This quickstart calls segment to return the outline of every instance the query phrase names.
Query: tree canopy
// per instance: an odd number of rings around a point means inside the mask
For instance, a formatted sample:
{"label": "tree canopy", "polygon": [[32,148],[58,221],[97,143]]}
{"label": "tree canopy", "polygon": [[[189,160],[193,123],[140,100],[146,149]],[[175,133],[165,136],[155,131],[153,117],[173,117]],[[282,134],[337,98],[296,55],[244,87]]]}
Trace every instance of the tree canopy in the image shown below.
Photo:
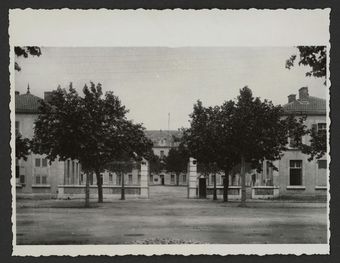
{"label": "tree canopy", "polygon": [[26,161],[27,159],[27,157],[30,151],[30,140],[27,138],[23,138],[21,134],[17,132],[16,134],[15,143],[15,157],[18,159],[22,159]]}
{"label": "tree canopy", "polygon": [[35,123],[35,134],[33,139],[34,151],[40,153],[46,154],[48,159],[53,160],[57,159],[61,160],[72,159],[76,159],[80,161],[83,170],[87,173],[95,173],[97,177],[98,193],[98,201],[103,202],[101,173],[109,162],[116,160],[120,160],[123,156],[131,158],[140,158],[150,150],[152,144],[150,140],[145,137],[143,125],[136,124],[126,118],[127,109],[122,104],[119,98],[111,92],[107,92],[103,98],[101,83],[96,85],[91,82],[90,86],[85,85],[83,89],[83,97],[79,96],[71,84],[68,90],[59,88],[51,94],[51,98],[47,101],[42,101],[41,106],[39,109],[40,113]]}
{"label": "tree canopy", "polygon": [[[34,56],[39,56],[41,55],[41,51],[40,47],[33,46],[29,46],[23,47],[16,46],[15,48],[14,46],[14,52],[17,57],[22,57],[27,58],[29,55]],[[21,71],[21,68],[17,62],[15,62],[15,70],[20,71]]]}
{"label": "tree canopy", "polygon": [[191,117],[191,127],[184,132],[184,139],[191,155],[204,164],[203,167],[218,167],[214,170],[224,170],[226,175],[237,163],[241,163],[242,199],[242,204],[245,204],[245,168],[246,162],[251,164],[253,168],[261,169],[264,160],[274,160],[279,159],[287,148],[288,138],[292,136],[297,138],[306,132],[302,120],[294,118],[294,116],[283,117],[283,110],[281,106],[274,106],[272,102],[267,100],[261,101],[259,97],[254,98],[252,92],[247,86],[240,90],[240,94],[235,102],[231,101],[227,101],[221,106],[209,107],[205,108],[199,100],[195,105]]}
{"label": "tree canopy", "polygon": [[311,77],[311,76],[319,78],[324,77],[326,77],[327,69],[326,61],[327,59],[327,51],[326,46],[298,46],[297,48],[299,52],[299,55],[295,54],[291,55],[291,56],[286,62],[286,68],[291,69],[294,65],[296,60],[298,57],[298,65],[308,66],[312,67],[310,71],[306,72],[306,76]]}
{"label": "tree canopy", "polygon": [[179,183],[179,174],[183,172],[186,172],[187,167],[189,158],[188,151],[182,146],[181,146],[177,148],[171,148],[169,151],[168,156],[166,156],[165,161],[165,169],[169,172],[174,172],[176,175],[176,180],[177,186]]}

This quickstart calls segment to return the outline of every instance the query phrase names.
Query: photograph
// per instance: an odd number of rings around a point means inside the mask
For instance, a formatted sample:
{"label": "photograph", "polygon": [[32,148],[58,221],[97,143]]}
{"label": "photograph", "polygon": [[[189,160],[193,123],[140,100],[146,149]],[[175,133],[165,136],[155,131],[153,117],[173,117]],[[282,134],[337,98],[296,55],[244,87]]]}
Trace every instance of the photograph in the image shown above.
{"label": "photograph", "polygon": [[[161,41],[156,45],[109,45],[77,45],[67,42],[54,45],[39,41],[11,42],[11,82],[12,168],[13,222],[13,242],[16,248],[26,251],[43,248],[86,247],[90,245],[110,245],[108,249],[126,248],[127,254],[142,254],[143,250],[162,248],[158,252],[180,253],[187,246],[190,255],[201,248],[215,246],[226,254],[229,246],[245,247],[259,250],[289,246],[281,253],[289,253],[295,245],[308,254],[308,246],[321,245],[321,253],[329,251],[329,87],[329,43],[308,45],[304,43],[287,45],[244,43],[241,37],[239,45],[217,44],[167,45]],[[159,10],[159,16],[166,15]]]}

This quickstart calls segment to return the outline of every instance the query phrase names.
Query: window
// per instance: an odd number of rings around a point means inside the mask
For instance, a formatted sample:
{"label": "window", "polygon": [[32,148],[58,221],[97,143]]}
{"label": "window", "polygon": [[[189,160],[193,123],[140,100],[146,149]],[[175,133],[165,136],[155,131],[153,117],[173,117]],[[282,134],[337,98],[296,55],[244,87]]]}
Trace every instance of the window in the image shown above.
{"label": "window", "polygon": [[35,184],[41,184],[41,179],[40,175],[36,175],[35,180]]}
{"label": "window", "polygon": [[45,158],[43,159],[42,160],[42,167],[47,167],[47,159]]}
{"label": "window", "polygon": [[175,175],[173,174],[171,174],[171,183],[174,183],[175,181]]}
{"label": "window", "polygon": [[302,184],[302,161],[300,160],[290,160],[290,185],[295,186],[301,186]]}
{"label": "window", "polygon": [[219,176],[217,176],[216,180],[217,178],[217,185],[221,185],[221,177]]}
{"label": "window", "polygon": [[183,174],[183,181],[185,184],[186,180],[186,174]]}
{"label": "window", "polygon": [[164,150],[161,150],[160,153],[160,157],[163,158],[164,158]]}
{"label": "window", "polygon": [[84,176],[81,172],[80,177],[80,182],[78,183],[83,184],[84,180]]}
{"label": "window", "polygon": [[211,177],[211,182],[209,183],[213,185],[214,184],[215,176],[216,175],[211,175],[210,179]]}
{"label": "window", "polygon": [[153,182],[153,174],[150,174],[150,181]]}
{"label": "window", "polygon": [[20,132],[20,125],[19,121],[15,121],[15,130],[16,134],[19,134]]}
{"label": "window", "polygon": [[20,175],[20,184],[25,184],[25,175]]}
{"label": "window", "polygon": [[89,184],[92,185],[94,184],[94,178],[92,172],[89,177]]}
{"label": "window", "polygon": [[19,178],[20,170],[20,166],[18,165],[16,165],[16,178]]}
{"label": "window", "polygon": [[113,176],[110,172],[109,175],[109,183],[113,183]]}
{"label": "window", "polygon": [[46,185],[47,183],[47,175],[36,175],[35,178],[35,184],[38,185]]}
{"label": "window", "polygon": [[299,138],[291,137],[289,139],[289,145],[291,148],[295,148],[300,144],[302,143],[302,137]]}
{"label": "window", "polygon": [[318,169],[327,169],[327,161],[325,160],[318,160]]}
{"label": "window", "polygon": [[326,131],[327,127],[326,128],[326,123],[319,123],[318,122],[317,127],[318,132],[322,131]]}
{"label": "window", "polygon": [[35,167],[40,167],[40,158],[36,158],[35,161]]}
{"label": "window", "polygon": [[138,174],[138,184],[142,183],[141,182],[141,174]]}
{"label": "window", "polygon": [[44,175],[40,178],[43,178],[41,180],[41,184],[46,185],[47,183],[47,177],[48,176]]}
{"label": "window", "polygon": [[128,183],[131,184],[132,184],[132,174],[129,174],[128,177]]}
{"label": "window", "polygon": [[121,175],[120,174],[116,176],[116,185],[121,185]]}

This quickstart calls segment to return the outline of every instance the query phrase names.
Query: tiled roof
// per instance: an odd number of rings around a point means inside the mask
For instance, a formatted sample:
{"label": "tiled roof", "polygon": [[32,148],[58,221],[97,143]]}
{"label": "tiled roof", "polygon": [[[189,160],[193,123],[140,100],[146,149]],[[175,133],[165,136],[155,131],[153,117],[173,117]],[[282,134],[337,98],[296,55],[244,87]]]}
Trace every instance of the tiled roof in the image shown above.
{"label": "tiled roof", "polygon": [[171,147],[175,145],[177,144],[175,143],[173,137],[181,138],[180,137],[182,136],[182,132],[181,131],[171,130],[146,130],[145,133],[148,138],[153,142],[154,146],[167,146]]}
{"label": "tiled roof", "polygon": [[40,105],[40,100],[42,100],[42,99],[36,96],[29,93],[25,93],[27,94],[15,95],[15,112],[18,113],[27,113],[36,114],[38,113],[38,109]]}
{"label": "tiled roof", "polygon": [[298,99],[284,105],[283,106],[284,111],[289,114],[294,113],[294,114],[321,115],[326,114],[326,100],[324,99],[319,98],[311,96],[308,96],[308,97],[302,100]]}

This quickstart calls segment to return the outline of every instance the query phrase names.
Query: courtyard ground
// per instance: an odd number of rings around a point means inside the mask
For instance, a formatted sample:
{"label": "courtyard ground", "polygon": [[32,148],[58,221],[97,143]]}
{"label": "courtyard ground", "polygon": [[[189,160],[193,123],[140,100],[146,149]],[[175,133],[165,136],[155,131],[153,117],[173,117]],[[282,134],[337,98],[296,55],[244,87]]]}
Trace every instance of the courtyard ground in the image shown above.
{"label": "courtyard ground", "polygon": [[108,200],[100,205],[93,200],[89,209],[83,208],[84,200],[17,200],[17,244],[115,244],[138,243],[176,242],[224,244],[255,243],[327,243],[327,214],[326,203],[322,202],[263,201],[249,201],[246,208],[238,207],[238,201],[226,203],[209,199],[204,200],[198,199],[190,200],[186,199],[186,187],[175,187],[153,186],[150,190],[150,199],[142,200],[128,198],[124,201],[118,200]]}

